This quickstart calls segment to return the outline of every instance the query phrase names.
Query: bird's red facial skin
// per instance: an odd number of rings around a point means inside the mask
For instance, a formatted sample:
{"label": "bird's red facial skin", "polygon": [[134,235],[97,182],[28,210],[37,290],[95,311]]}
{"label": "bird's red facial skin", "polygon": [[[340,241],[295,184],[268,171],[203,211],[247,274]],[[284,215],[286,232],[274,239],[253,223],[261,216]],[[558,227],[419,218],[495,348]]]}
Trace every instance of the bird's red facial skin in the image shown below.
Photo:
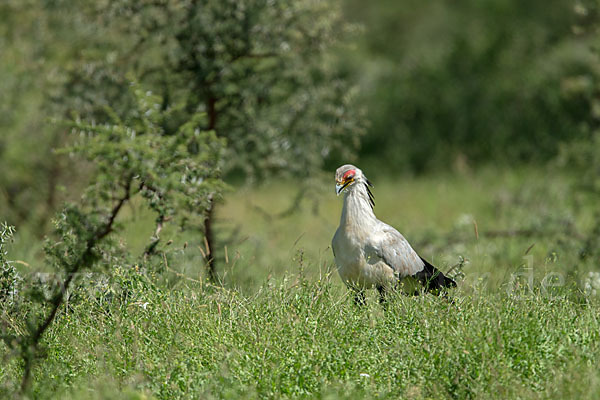
{"label": "bird's red facial skin", "polygon": [[353,169],[346,171],[343,176],[343,180],[345,181],[354,177],[356,171]]}

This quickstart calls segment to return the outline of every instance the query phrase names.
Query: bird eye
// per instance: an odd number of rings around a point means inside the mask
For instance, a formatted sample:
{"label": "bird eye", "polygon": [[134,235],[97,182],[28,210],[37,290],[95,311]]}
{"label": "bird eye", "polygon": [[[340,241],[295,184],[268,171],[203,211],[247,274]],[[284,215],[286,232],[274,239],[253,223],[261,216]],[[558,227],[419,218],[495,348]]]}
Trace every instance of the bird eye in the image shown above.
{"label": "bird eye", "polygon": [[346,181],[354,178],[355,174],[355,170],[349,170],[345,172],[343,176],[343,180]]}

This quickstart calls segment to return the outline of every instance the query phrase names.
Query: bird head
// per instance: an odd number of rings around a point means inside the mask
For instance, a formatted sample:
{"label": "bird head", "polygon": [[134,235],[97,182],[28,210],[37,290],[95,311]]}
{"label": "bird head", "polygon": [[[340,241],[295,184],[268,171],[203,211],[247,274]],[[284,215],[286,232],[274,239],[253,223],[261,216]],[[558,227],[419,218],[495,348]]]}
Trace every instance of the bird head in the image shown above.
{"label": "bird head", "polygon": [[357,183],[364,182],[371,185],[364,175],[360,169],[355,166],[350,164],[347,164],[342,166],[337,169],[335,174],[336,186],[336,194],[338,195],[344,191],[348,190]]}

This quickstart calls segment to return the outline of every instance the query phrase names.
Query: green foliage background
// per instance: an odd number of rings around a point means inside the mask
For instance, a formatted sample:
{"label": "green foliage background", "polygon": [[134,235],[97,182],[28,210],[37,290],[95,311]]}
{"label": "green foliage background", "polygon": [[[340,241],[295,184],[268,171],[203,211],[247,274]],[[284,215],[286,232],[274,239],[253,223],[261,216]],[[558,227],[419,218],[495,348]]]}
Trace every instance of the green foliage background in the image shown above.
{"label": "green foliage background", "polygon": [[214,112],[205,124],[228,141],[223,167],[227,177],[238,181],[257,181],[284,173],[297,174],[308,167],[311,174],[325,165],[329,170],[357,154],[362,163],[370,163],[375,171],[416,172],[471,168],[490,163],[543,163],[556,157],[562,144],[588,139],[599,115],[597,100],[598,59],[594,51],[597,10],[594,2],[485,0],[455,3],[443,0],[428,2],[376,2],[340,1],[269,2],[265,0],[214,2],[118,0],[113,2],[27,1],[7,0],[0,5],[2,65],[0,136],[0,205],[10,223],[33,221],[44,224],[63,200],[76,195],[78,189],[61,190],[65,181],[71,186],[85,179],[71,161],[51,152],[67,140],[65,130],[47,122],[49,118],[70,118],[72,113],[101,122],[108,120],[107,105],[123,117],[135,102],[124,88],[132,79],[161,96],[165,108],[172,104],[185,104],[169,120],[173,130],[192,111]]}
{"label": "green foliage background", "polygon": [[350,158],[357,147],[364,125],[362,107],[357,104],[355,88],[337,67],[333,52],[342,37],[352,29],[341,19],[341,11],[336,2],[247,0],[243,1],[189,1],[151,2],[136,0],[122,0],[113,2],[79,1],[4,2],[0,11],[4,17],[4,55],[5,97],[13,100],[2,122],[2,169],[11,172],[2,176],[0,201],[7,206],[9,222],[35,221],[43,223],[70,193],[59,193],[62,182],[85,182],[85,173],[71,160],[54,156],[52,151],[70,140],[66,131],[48,123],[48,119],[70,119],[74,116],[97,123],[111,121],[109,109],[120,118],[127,118],[135,103],[127,87],[132,80],[161,97],[163,110],[176,109],[162,127],[166,134],[173,134],[181,123],[198,111],[207,114],[203,129],[216,131],[227,143],[221,169],[227,174],[241,181],[260,181],[275,175],[318,171],[326,160]]}
{"label": "green foliage background", "polygon": [[598,115],[594,107],[599,72],[597,55],[593,51],[597,38],[594,29],[586,29],[596,18],[596,5],[564,1],[528,1],[496,0],[451,2],[443,0],[395,2],[391,0],[367,3],[350,0],[347,7],[349,17],[363,23],[365,31],[357,51],[350,56],[350,64],[361,65],[357,75],[363,82],[363,92],[368,105],[371,127],[362,147],[362,155],[368,158],[384,157],[383,167],[389,170],[432,170],[458,165],[476,166],[484,163],[540,163],[555,157],[561,143],[589,136],[585,124],[596,123]]}

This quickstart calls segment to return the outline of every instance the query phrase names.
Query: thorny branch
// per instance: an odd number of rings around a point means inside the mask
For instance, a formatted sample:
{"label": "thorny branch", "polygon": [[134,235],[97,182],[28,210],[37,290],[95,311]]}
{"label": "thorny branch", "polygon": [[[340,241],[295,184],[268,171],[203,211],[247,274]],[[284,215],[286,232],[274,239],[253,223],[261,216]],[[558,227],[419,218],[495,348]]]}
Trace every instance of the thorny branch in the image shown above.
{"label": "thorny branch", "polygon": [[66,279],[55,294],[50,301],[51,310],[49,314],[33,333],[22,345],[26,347],[23,354],[24,360],[24,370],[20,390],[21,394],[25,393],[29,386],[35,354],[42,336],[50,326],[54,320],[59,309],[64,302],[66,293],[73,279],[79,271],[90,266],[92,259],[91,257],[94,246],[112,232],[113,228],[114,222],[123,205],[130,199],[131,194],[130,192],[132,177],[128,177],[124,185],[125,192],[112,209],[107,221],[101,229],[99,230],[87,241],[85,250],[74,264],[74,268],[68,272]]}

